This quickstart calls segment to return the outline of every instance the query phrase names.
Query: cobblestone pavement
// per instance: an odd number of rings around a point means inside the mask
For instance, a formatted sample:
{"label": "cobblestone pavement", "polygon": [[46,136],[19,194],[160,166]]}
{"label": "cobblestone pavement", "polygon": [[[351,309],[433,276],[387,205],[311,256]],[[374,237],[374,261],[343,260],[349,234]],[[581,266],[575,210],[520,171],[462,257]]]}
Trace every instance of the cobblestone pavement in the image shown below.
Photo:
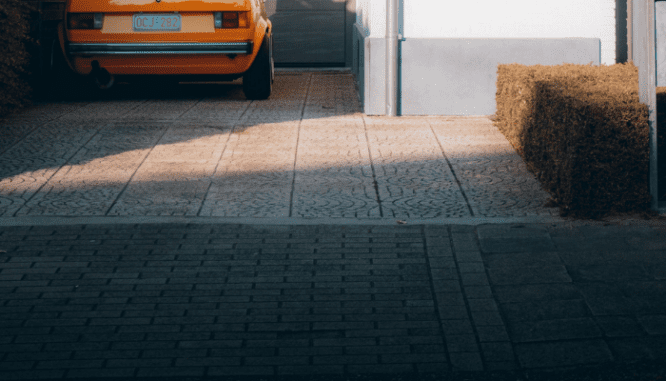
{"label": "cobblestone pavement", "polygon": [[510,145],[487,117],[369,117],[362,114],[351,74],[323,72],[279,72],[270,101],[245,101],[238,81],[230,84],[186,84],[150,90],[119,85],[116,91],[98,100],[41,103],[0,123],[0,217],[61,216],[177,216],[271,218],[323,218],[425,220],[448,218],[557,218],[555,209],[543,207],[548,197]]}
{"label": "cobblestone pavement", "polygon": [[[656,380],[666,376],[666,228],[660,223],[619,220],[573,222],[555,216],[556,210],[543,207],[548,197],[488,117],[367,117],[361,113],[350,74],[323,72],[279,72],[271,101],[247,102],[239,84],[189,84],[149,90],[124,85],[102,99],[41,103],[0,123],[0,380],[66,379],[125,380],[141,378],[183,380],[265,381],[269,376],[291,381],[299,375],[305,380],[487,380]],[[574,374],[560,378],[540,378],[538,371],[570,369]]]}
{"label": "cobblestone pavement", "polygon": [[[118,377],[122,380],[137,377],[168,378],[238,376],[337,375],[341,376],[382,374],[439,375],[436,379],[469,380],[444,376],[459,371],[476,371],[484,381],[492,379],[487,371],[519,372],[596,365],[600,371],[639,360],[662,365],[660,376],[666,376],[666,228],[662,226],[590,226],[561,224],[519,225],[317,225],[143,224],[32,226],[0,227],[0,380]],[[647,369],[643,364],[622,380],[658,380],[636,377]]]}

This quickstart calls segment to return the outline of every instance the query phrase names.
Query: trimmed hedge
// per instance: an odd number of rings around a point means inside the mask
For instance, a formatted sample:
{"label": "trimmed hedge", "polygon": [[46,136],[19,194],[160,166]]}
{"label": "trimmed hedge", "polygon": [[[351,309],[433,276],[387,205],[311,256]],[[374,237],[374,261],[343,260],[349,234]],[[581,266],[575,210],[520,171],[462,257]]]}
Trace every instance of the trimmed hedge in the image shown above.
{"label": "trimmed hedge", "polygon": [[30,63],[30,57],[27,51],[28,45],[33,43],[30,34],[30,13],[33,8],[32,4],[19,0],[0,0],[0,116],[3,116],[14,110],[29,104],[30,88],[26,81],[27,69]]}
{"label": "trimmed hedge", "polygon": [[648,212],[651,198],[648,185],[649,149],[648,108],[638,101],[638,70],[632,63],[606,66],[577,65],[569,64],[554,66],[499,65],[498,72],[496,100],[497,104],[496,125],[523,158],[528,166],[552,197],[551,203],[560,207],[560,214],[586,218],[595,218],[614,213],[637,212]]}

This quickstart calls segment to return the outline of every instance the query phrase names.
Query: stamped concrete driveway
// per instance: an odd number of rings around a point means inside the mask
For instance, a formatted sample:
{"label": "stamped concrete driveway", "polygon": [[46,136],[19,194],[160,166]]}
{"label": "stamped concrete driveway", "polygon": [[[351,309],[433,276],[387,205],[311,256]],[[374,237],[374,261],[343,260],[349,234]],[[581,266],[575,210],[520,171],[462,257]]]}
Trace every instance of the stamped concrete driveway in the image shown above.
{"label": "stamped concrete driveway", "polygon": [[32,216],[195,216],[204,217],[314,219],[328,218],[379,221],[448,221],[452,219],[521,220],[557,220],[555,209],[543,207],[548,197],[518,155],[488,117],[370,117],[362,114],[352,75],[347,72],[277,72],[272,98],[266,101],[247,101],[242,94],[240,82],[227,83],[189,84],[157,88],[120,85],[113,92],[93,101],[42,102],[0,123],[0,218],[26,218]]}

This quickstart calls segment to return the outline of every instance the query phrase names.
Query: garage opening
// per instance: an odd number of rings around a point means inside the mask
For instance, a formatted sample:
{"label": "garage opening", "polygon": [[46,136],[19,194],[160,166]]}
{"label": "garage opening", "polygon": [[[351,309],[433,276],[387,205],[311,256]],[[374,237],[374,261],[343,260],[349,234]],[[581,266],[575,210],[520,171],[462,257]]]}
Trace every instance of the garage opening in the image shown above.
{"label": "garage opening", "polygon": [[274,58],[276,67],[351,67],[352,57],[352,27],[355,20],[355,0],[266,0],[265,4],[267,13],[273,24],[274,32]]}

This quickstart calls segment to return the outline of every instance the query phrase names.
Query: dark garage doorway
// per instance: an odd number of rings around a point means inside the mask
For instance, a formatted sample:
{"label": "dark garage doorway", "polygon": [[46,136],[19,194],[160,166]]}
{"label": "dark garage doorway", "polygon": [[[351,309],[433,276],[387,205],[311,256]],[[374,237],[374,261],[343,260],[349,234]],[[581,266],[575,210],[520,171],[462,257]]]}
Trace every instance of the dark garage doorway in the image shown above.
{"label": "dark garage doorway", "polygon": [[356,0],[266,0],[265,4],[268,15],[274,26],[274,59],[277,67],[351,67],[352,55],[352,27],[355,21],[355,12]]}

